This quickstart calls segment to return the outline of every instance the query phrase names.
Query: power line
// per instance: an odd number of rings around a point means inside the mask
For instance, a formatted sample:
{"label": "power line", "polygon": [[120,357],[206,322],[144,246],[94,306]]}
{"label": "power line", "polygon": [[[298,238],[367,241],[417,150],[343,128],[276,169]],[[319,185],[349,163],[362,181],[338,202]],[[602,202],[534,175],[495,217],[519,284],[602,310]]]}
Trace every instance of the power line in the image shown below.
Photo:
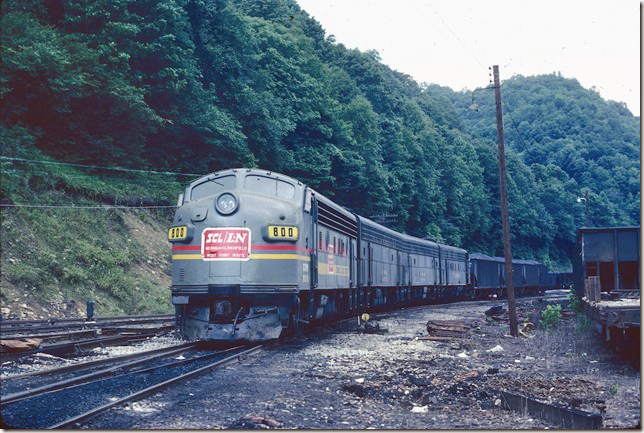
{"label": "power line", "polygon": [[114,206],[110,205],[92,206],[58,205],[25,204],[0,204],[0,207],[9,208],[38,208],[61,209],[99,209],[103,210],[120,209],[153,209],[172,208],[176,208],[176,206],[168,205],[140,206],[120,206],[118,205]]}
{"label": "power line", "polygon": [[114,167],[68,163],[29,159],[0,156],[0,160],[34,163],[55,165],[70,166],[85,168],[129,172],[146,173],[155,174],[172,175],[183,176],[203,176],[203,174],[170,172],[135,169],[130,169],[119,167]]}
{"label": "power line", "polygon": [[430,2],[426,2],[427,5],[441,21],[443,24],[449,31],[458,41],[463,47],[477,62],[480,66],[484,66],[478,57],[471,51],[454,31],[450,27],[436,10],[432,6]]}
{"label": "power line", "polygon": [[508,103],[506,98],[506,100],[504,106],[510,117],[512,124],[518,135],[523,149],[526,149],[526,141],[528,140],[525,140],[523,135],[519,129],[514,119]]}
{"label": "power line", "polygon": [[[8,173],[16,173],[24,172],[33,174],[38,175],[51,175],[51,173],[46,171],[38,170],[33,170],[21,167],[14,167],[13,169],[7,170],[1,170],[0,175]],[[57,173],[57,176],[63,179],[69,179],[67,178],[78,179],[96,179],[98,175],[92,174],[84,174],[70,175]],[[136,179],[136,183],[143,182],[151,183],[174,184],[180,182],[175,180],[175,181],[152,179]]]}

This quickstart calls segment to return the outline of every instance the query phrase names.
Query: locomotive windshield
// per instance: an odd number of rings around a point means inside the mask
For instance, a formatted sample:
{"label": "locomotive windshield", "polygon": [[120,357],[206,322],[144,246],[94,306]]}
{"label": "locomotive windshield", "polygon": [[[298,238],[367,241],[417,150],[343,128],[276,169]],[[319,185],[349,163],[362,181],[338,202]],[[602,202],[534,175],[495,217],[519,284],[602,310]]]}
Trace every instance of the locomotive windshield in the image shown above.
{"label": "locomotive windshield", "polygon": [[191,193],[191,200],[197,200],[206,197],[215,195],[225,191],[228,191],[236,187],[236,175],[228,175],[217,178],[208,180],[193,187]]}
{"label": "locomotive windshield", "polygon": [[291,184],[282,180],[264,176],[256,175],[248,175],[245,179],[245,183],[244,188],[248,191],[260,194],[280,197],[286,199],[292,199],[295,195],[295,187]]}

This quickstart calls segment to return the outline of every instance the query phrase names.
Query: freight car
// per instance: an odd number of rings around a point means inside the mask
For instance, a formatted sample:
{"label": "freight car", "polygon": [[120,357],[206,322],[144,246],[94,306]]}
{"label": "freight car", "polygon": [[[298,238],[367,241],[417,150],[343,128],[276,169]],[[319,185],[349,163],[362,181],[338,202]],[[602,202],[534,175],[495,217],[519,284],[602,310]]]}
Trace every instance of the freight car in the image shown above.
{"label": "freight car", "polygon": [[[324,318],[334,318],[364,311],[437,301],[472,299],[478,295],[470,280],[468,252],[463,249],[398,233],[345,209],[299,181],[281,174],[257,169],[230,169],[205,176],[189,184],[179,198],[177,211],[167,236],[172,245],[172,301],[175,306],[178,327],[185,338],[211,340],[263,340],[277,338],[284,328],[294,330],[301,324]],[[519,281],[533,277],[532,271],[517,261]]]}
{"label": "freight car", "polygon": [[[492,257],[479,253],[471,253],[470,261],[471,282],[476,298],[481,299],[491,297],[507,297],[507,290],[505,257]],[[537,261],[512,259],[514,289],[517,296],[523,296],[541,294],[550,284],[547,274],[547,268]]]}

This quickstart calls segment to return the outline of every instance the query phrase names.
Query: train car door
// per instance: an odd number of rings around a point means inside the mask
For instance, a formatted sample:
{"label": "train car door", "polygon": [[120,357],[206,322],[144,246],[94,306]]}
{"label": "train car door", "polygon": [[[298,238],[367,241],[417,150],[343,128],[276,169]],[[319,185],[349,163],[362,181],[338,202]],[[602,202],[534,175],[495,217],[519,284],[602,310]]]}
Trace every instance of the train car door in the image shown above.
{"label": "train car door", "polygon": [[353,309],[355,305],[355,293],[356,289],[355,284],[355,273],[354,250],[354,239],[349,238],[349,283],[349,309]]}
{"label": "train car door", "polygon": [[411,255],[409,254],[407,254],[407,272],[408,276],[407,281],[408,279],[408,286],[412,287],[412,278],[413,274],[412,263]]}
{"label": "train car door", "polygon": [[402,273],[400,267],[401,269],[401,261],[400,252],[396,250],[396,284],[397,286],[401,286],[401,275]]}
{"label": "train car door", "polygon": [[318,285],[318,208],[317,199],[312,195],[311,202],[312,228],[310,262],[309,268],[310,274],[310,284],[308,300],[308,306],[309,318],[312,318],[314,311],[315,289]]}

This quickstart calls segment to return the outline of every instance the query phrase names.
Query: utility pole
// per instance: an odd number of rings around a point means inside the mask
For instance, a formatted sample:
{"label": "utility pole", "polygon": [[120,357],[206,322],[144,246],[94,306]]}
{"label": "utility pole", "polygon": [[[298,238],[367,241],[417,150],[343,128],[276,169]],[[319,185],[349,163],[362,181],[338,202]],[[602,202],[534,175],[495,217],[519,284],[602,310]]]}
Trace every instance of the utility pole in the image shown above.
{"label": "utility pole", "polygon": [[510,327],[511,336],[518,337],[518,331],[514,291],[511,248],[510,240],[509,219],[507,197],[507,188],[505,158],[503,121],[501,95],[498,64],[493,66],[497,124],[498,146],[499,172],[501,208],[504,248],[506,276],[506,282]]}
{"label": "utility pole", "polygon": [[586,217],[586,227],[590,227],[589,210],[589,192],[588,188],[585,192],[585,197]]}

